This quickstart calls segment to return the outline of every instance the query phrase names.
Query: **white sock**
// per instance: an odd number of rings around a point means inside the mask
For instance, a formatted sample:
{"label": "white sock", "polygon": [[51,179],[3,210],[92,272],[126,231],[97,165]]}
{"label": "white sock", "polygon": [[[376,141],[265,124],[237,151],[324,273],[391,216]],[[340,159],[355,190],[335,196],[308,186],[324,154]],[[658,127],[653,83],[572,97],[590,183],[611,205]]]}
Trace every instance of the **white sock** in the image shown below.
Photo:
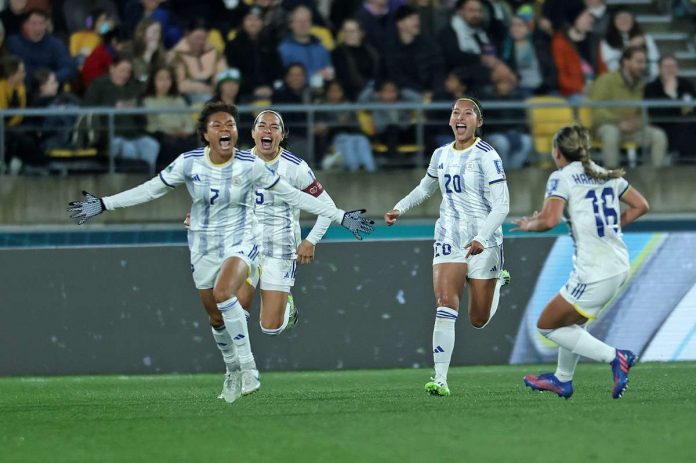
{"label": "white sock", "polygon": [[245,316],[246,321],[248,322],[250,318],[250,312],[242,307],[243,312]]}
{"label": "white sock", "polygon": [[571,381],[573,378],[575,369],[580,356],[563,347],[559,347],[557,367],[555,375],[560,381],[564,382]]}
{"label": "white sock", "polygon": [[237,359],[236,349],[232,339],[229,333],[224,325],[217,327],[210,327],[217,346],[221,353],[228,372],[238,370],[240,366],[238,358]]}
{"label": "white sock", "polygon": [[583,328],[577,325],[572,325],[551,330],[544,329],[540,329],[541,334],[565,348],[576,354],[601,362],[608,363],[615,359],[616,350],[593,336]]}
{"label": "white sock", "polygon": [[436,378],[441,378],[446,380],[455,341],[455,325],[458,315],[458,311],[445,307],[438,307],[436,313],[436,317],[434,325],[432,342],[433,348],[433,355]]}
{"label": "white sock", "polygon": [[251,348],[247,324],[243,309],[235,296],[225,301],[217,304],[225,322],[226,328],[232,339],[235,346],[240,365],[242,369],[256,369],[255,363]]}
{"label": "white sock", "polygon": [[498,279],[495,286],[493,298],[491,306],[489,313],[489,317],[485,324],[480,328],[477,329],[482,329],[486,327],[490,322],[497,311],[499,303],[500,295],[500,290],[503,285],[501,280]]}

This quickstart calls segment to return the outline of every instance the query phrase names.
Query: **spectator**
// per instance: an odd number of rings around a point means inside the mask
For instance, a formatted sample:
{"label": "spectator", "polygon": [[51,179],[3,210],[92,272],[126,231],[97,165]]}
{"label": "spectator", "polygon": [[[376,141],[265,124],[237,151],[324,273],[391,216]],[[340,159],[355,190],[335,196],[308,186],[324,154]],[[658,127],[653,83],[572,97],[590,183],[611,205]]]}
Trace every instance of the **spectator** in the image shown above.
{"label": "spectator", "polygon": [[606,4],[606,0],[584,0],[584,4],[585,6],[593,16],[593,23],[592,32],[596,37],[603,38],[605,37],[611,20],[609,11]]}
{"label": "spectator", "polygon": [[468,70],[464,68],[449,71],[446,75],[443,89],[435,93],[433,97],[433,102],[448,102],[450,105],[447,109],[427,111],[426,120],[429,128],[426,131],[429,147],[425,152],[432,152],[437,148],[453,141],[452,131],[448,124],[451,113],[451,102],[471,95],[468,86],[470,79]]}
{"label": "spectator", "polygon": [[355,101],[359,94],[369,85],[373,84],[379,73],[380,57],[376,49],[364,40],[364,33],[359,23],[354,19],[347,19],[342,25],[339,37],[339,43],[332,53],[332,60],[336,73],[336,78],[341,84],[345,92],[346,97],[351,101]]}
{"label": "spectator", "polygon": [[48,31],[49,22],[50,18],[47,13],[39,10],[32,10],[27,15],[23,25],[22,34],[10,36],[7,40],[7,48],[11,53],[20,57],[26,66],[26,72],[30,77],[36,70],[44,68],[52,70],[56,75],[61,85],[68,81],[77,75],[77,66],[65,45]]}
{"label": "spectator", "polygon": [[[82,105],[89,107],[134,108],[141,93],[141,84],[132,78],[132,64],[129,58],[117,56],[111,64],[107,75],[96,78],[87,89]],[[115,137],[111,140],[110,153],[118,159],[145,161],[148,173],[154,174],[159,150],[159,142],[145,133],[146,119],[143,115],[131,114],[120,114],[115,117]],[[107,126],[103,123],[100,129],[105,130]]]}
{"label": "spectator", "polygon": [[[43,155],[36,141],[35,135],[21,126],[24,117],[17,115],[5,120],[6,131],[5,136],[5,163],[9,168],[10,174],[16,174],[20,172],[24,164],[35,166],[43,164]],[[25,82],[25,68],[21,59],[15,56],[7,56],[0,63],[0,110],[9,109],[21,109],[27,107],[27,98]]]}
{"label": "spectator", "polygon": [[448,24],[449,16],[447,12],[447,9],[442,6],[440,0],[410,0],[408,4],[415,8],[417,10],[420,20],[421,32],[425,37],[433,38]]}
{"label": "spectator", "polygon": [[362,29],[365,33],[365,40],[379,52],[380,56],[384,56],[385,50],[385,46],[392,37],[396,34],[396,30],[394,18],[389,9],[388,0],[364,0],[363,4],[353,16],[360,24]]}
{"label": "spectator", "polygon": [[23,23],[26,18],[27,0],[9,0],[7,7],[0,14],[0,22],[4,26],[7,37],[21,33]]}
{"label": "spectator", "polygon": [[593,17],[588,10],[584,9],[577,12],[570,26],[561,31],[555,32],[552,41],[552,53],[558,76],[558,85],[561,95],[569,98],[573,101],[581,100],[586,94],[595,77],[605,71],[604,65],[598,58],[598,39],[591,33]]}
{"label": "spectator", "polygon": [[123,52],[126,44],[126,40],[123,36],[123,32],[118,26],[102,35],[102,41],[92,52],[86,59],[81,71],[81,76],[82,88],[85,89],[90,86],[93,80],[108,73],[109,67],[116,57]]}
{"label": "spectator", "polygon": [[634,15],[628,10],[624,8],[618,8],[612,14],[605,38],[601,41],[600,48],[600,55],[605,67],[609,71],[615,71],[619,69],[620,65],[620,58],[624,49],[630,46],[642,47],[646,50],[646,54],[648,62],[648,71],[647,76],[649,80],[656,78],[659,72],[658,66],[659,56],[659,51],[652,36],[643,32],[641,28],[636,21]]}
{"label": "spectator", "polygon": [[[159,142],[160,148],[157,160],[158,169],[166,167],[177,157],[182,153],[198,147],[198,139],[195,129],[195,122],[190,113],[151,112],[146,115],[147,121],[147,132]],[[148,79],[142,103],[144,108],[155,109],[176,108],[185,109],[189,107],[185,99],[179,94],[174,70],[170,67],[162,65],[154,68]]]}
{"label": "spectator", "polygon": [[[307,85],[307,77],[305,71],[304,65],[300,63],[291,63],[286,69],[282,85],[273,93],[272,100],[273,104],[307,104],[311,101]],[[291,149],[293,152],[306,153],[309,157],[316,153],[308,153],[307,123],[305,114],[302,112],[296,112],[284,111],[284,122],[289,131],[293,148]],[[310,165],[317,159],[311,159]]]}
{"label": "spectator", "polygon": [[133,77],[142,82],[146,82],[150,75],[153,69],[162,67],[166,62],[166,53],[162,39],[162,24],[150,18],[146,18],[139,22],[135,29],[132,44],[133,66]]}
{"label": "spectator", "polygon": [[[115,24],[120,24],[119,10],[113,0],[64,0],[62,7],[62,13],[68,34],[71,34],[84,28],[87,20],[94,10],[99,9],[105,11]],[[60,14],[55,11],[54,14]]]}
{"label": "spectator", "polygon": [[524,98],[532,95],[548,93],[556,88],[556,71],[548,44],[543,40],[543,36],[533,34],[529,24],[522,16],[514,16],[511,21],[509,38],[502,52],[502,58],[516,75],[518,79],[518,88]]}
{"label": "spectator", "polygon": [[[488,109],[486,115],[486,125],[487,139],[501,157],[505,170],[514,170],[522,168],[532,151],[533,145],[531,137],[526,126],[526,118],[525,111],[520,108],[502,108],[498,109]],[[497,101],[523,104],[523,94],[516,89],[516,79],[506,74],[498,78],[493,77],[493,90],[487,98]]]}
{"label": "spectator", "polygon": [[[664,131],[660,128],[645,124],[639,107],[599,107],[592,110],[593,125],[602,145],[602,160],[607,168],[619,167],[619,155],[621,142],[632,141],[637,143],[646,149],[650,148],[651,164],[656,167],[662,166],[666,160],[667,139]],[[633,100],[639,101],[643,99],[644,86],[643,82],[646,66],[646,54],[643,48],[637,47],[629,47],[622,53],[620,70],[601,75],[594,83],[591,89],[590,96],[591,100],[599,102]]]}
{"label": "spectator", "polygon": [[85,28],[77,31],[71,34],[69,40],[69,47],[70,53],[76,60],[78,69],[81,69],[85,60],[102,41],[102,36],[114,28],[115,22],[105,10],[96,9],[85,19]]}
{"label": "spectator", "polygon": [[209,30],[207,24],[199,17],[190,22],[184,37],[171,51],[171,63],[175,66],[180,92],[192,103],[202,103],[210,99],[214,90],[214,76],[226,68],[225,60],[208,41]]}
{"label": "spectator", "polygon": [[[372,110],[372,118],[375,131],[375,137],[377,141],[387,146],[387,155],[393,158],[397,157],[397,149],[400,144],[415,144],[414,115],[412,111],[397,109]],[[384,79],[375,84],[374,89],[368,88],[359,96],[359,101],[387,104],[399,102],[421,102],[420,95],[407,89],[400,89],[394,80]]]}
{"label": "spectator", "polygon": [[439,90],[444,79],[444,59],[437,43],[433,40],[420,34],[420,18],[416,9],[407,5],[398,8],[395,13],[397,33],[388,46],[384,57],[385,67],[385,73],[388,78],[395,81],[400,88],[407,89],[420,93],[423,101],[430,101],[434,91]]}
{"label": "spectator", "polygon": [[126,4],[124,12],[123,22],[124,28],[128,35],[132,36],[137,25],[143,18],[150,18],[161,23],[163,32],[163,41],[166,48],[168,49],[176,45],[182,39],[182,34],[180,29],[177,24],[176,19],[169,10],[162,6],[163,0],[129,0]]}
{"label": "spectator", "polygon": [[658,108],[649,107],[649,114],[654,124],[665,131],[669,145],[669,150],[677,153],[680,161],[696,161],[696,146],[694,142],[694,135],[696,131],[696,122],[694,122],[694,110],[693,101],[696,97],[696,90],[689,80],[679,77],[679,66],[675,57],[671,55],[664,55],[659,62],[659,77],[646,86],[644,96],[645,100],[657,100],[680,101],[686,103],[684,107]]}
{"label": "spectator", "polygon": [[282,80],[282,62],[277,49],[277,43],[273,41],[263,28],[262,13],[260,8],[256,7],[248,10],[242,21],[242,26],[233,39],[226,44],[225,53],[228,67],[238,68],[243,78],[240,87],[240,98],[244,100],[270,99],[272,95],[274,82]]}
{"label": "spectator", "polygon": [[222,101],[229,105],[238,105],[237,101],[240,89],[241,73],[237,68],[229,68],[219,73],[216,77],[216,90],[212,99]]}
{"label": "spectator", "polygon": [[283,64],[287,66],[291,63],[301,63],[305,68],[306,75],[309,76],[309,84],[312,89],[322,89],[324,81],[334,79],[334,70],[329,52],[319,39],[311,34],[312,21],[310,10],[302,5],[292,11],[289,16],[290,35],[281,42],[278,48]]}
{"label": "spectator", "polygon": [[[543,24],[549,21],[550,31],[563,31],[572,25],[579,11],[585,8],[584,0],[544,0],[541,9],[541,15],[540,22]],[[542,27],[547,28],[544,24]]]}
{"label": "spectator", "polygon": [[[339,153],[348,171],[357,172],[361,167],[370,172],[377,170],[374,156],[370,142],[366,135],[361,132],[355,111],[346,109],[342,111],[326,111],[318,114],[319,123],[315,125],[317,137],[327,140],[316,144],[319,146],[331,144],[335,153]],[[324,102],[336,106],[347,104],[344,89],[338,81],[330,81],[325,85]]]}

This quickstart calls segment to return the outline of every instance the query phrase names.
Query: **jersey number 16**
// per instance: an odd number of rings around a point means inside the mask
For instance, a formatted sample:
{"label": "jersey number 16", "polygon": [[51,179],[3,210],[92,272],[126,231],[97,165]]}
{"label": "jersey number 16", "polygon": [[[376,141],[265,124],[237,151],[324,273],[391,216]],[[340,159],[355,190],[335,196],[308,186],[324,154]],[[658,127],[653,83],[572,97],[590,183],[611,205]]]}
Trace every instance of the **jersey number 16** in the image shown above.
{"label": "jersey number 16", "polygon": [[598,236],[601,237],[605,236],[605,230],[607,226],[617,233],[619,228],[619,215],[617,209],[613,206],[614,200],[614,192],[612,188],[607,187],[602,190],[598,197],[597,192],[593,190],[588,191],[585,197],[592,200],[592,205],[595,218]]}

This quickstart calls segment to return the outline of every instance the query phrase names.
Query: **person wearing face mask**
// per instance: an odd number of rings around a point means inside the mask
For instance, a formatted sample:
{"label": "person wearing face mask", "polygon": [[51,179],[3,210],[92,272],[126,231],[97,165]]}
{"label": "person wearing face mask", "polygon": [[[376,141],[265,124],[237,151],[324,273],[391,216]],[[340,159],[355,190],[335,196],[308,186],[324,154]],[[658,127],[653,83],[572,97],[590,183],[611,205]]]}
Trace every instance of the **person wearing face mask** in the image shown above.
{"label": "person wearing face mask", "polygon": [[449,122],[455,141],[434,150],[426,173],[419,185],[397,203],[383,218],[388,226],[394,225],[399,217],[420,204],[440,189],[443,198],[440,209],[440,216],[435,225],[433,269],[433,284],[437,307],[432,342],[435,376],[424,386],[427,393],[439,396],[450,396],[447,376],[455,341],[455,323],[458,318],[461,294],[468,285],[468,317],[472,326],[480,330],[487,325],[497,311],[501,287],[509,282],[509,273],[504,269],[502,225],[509,211],[509,195],[502,161],[495,149],[477,135],[484,122],[480,104],[474,98],[464,97],[454,101]]}
{"label": "person wearing face mask", "polygon": [[[372,231],[371,222],[361,216],[364,210],[346,212],[294,187],[252,152],[236,149],[238,112],[236,108],[215,100],[205,104],[199,116],[197,130],[204,147],[184,153],[152,179],[132,189],[111,196],[99,197],[83,191],[84,199],[70,203],[68,210],[80,226],[103,212],[145,203],[157,199],[178,186],[185,185],[193,201],[188,232],[192,277],[210,321],[213,337],[226,365],[227,371],[223,385],[222,398],[229,403],[259,390],[261,385],[258,371],[251,347],[246,319],[240,300],[241,292],[248,276],[256,271],[263,243],[258,233],[257,220],[254,210],[260,195],[271,194],[289,205],[340,223],[351,231],[358,240]],[[264,148],[270,148],[277,142],[265,129],[259,139]]]}
{"label": "person wearing face mask", "polygon": [[114,28],[115,24],[113,20],[105,10],[101,9],[94,9],[85,21],[86,28],[75,32],[70,35],[69,42],[70,53],[77,61],[78,68],[81,69],[85,60],[91,53],[102,41],[102,37]]}

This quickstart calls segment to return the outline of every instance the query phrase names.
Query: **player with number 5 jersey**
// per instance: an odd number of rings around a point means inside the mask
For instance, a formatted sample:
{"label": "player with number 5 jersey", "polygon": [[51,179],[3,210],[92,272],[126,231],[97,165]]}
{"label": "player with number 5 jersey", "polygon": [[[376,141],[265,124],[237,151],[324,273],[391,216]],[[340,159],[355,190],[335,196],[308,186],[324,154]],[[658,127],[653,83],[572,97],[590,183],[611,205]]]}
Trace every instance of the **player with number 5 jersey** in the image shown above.
{"label": "player with number 5 jersey", "polygon": [[[543,209],[529,217],[524,217],[516,222],[520,231],[545,231],[557,225],[565,212],[575,246],[572,273],[566,283],[544,309],[537,323],[537,328],[542,335],[559,345],[557,372],[525,376],[524,383],[534,390],[551,391],[567,399],[573,394],[572,379],[580,355],[611,364],[613,376],[612,398],[620,398],[627,387],[629,371],[638,358],[632,351],[617,349],[592,336],[585,328],[587,322],[599,317],[603,308],[618,292],[628,277],[630,267],[627,249],[622,238],[622,227],[626,226],[648,211],[649,207],[645,198],[623,178],[624,170],[605,170],[590,159],[590,133],[582,127],[563,127],[553,138],[552,155],[558,170],[551,174],[548,181]],[[620,211],[620,201],[627,206],[624,211]]]}
{"label": "player with number 5 jersey", "polygon": [[433,284],[437,308],[433,333],[433,352],[435,375],[425,386],[427,392],[434,395],[447,396],[451,394],[446,380],[455,339],[455,323],[458,317],[460,298],[465,286],[469,287],[468,312],[470,324],[478,329],[487,325],[497,310],[501,288],[510,278],[504,270],[502,225],[509,211],[509,196],[505,174],[500,157],[493,147],[477,136],[484,121],[480,104],[472,98],[460,98],[454,103],[449,123],[454,135],[455,141],[435,150],[425,175],[418,186],[396,204],[385,216],[386,225],[393,225],[400,216],[421,203],[439,189],[442,195],[440,215],[435,225],[433,271]]}

